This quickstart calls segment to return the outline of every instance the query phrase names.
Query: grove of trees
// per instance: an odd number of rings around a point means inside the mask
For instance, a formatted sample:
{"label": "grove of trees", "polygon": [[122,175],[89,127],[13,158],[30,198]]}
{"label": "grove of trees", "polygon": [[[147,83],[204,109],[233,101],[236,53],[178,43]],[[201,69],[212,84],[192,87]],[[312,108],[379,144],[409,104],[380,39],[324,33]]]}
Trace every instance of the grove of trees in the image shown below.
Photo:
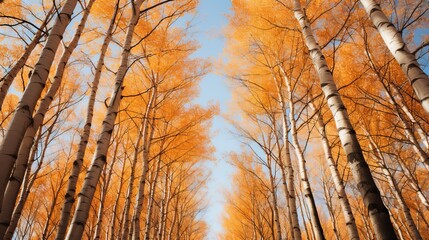
{"label": "grove of trees", "polygon": [[211,176],[205,161],[215,161],[211,127],[213,118],[221,113],[217,103],[197,104],[201,80],[214,68],[228,79],[232,95],[230,111],[222,114],[234,128],[234,137],[241,142],[241,148],[227,154],[226,158],[234,169],[231,186],[222,193],[225,199],[220,239],[317,239],[429,239],[429,117],[429,27],[429,2],[425,0],[376,1],[370,0],[258,0],[232,0],[228,26],[223,31],[226,41],[224,52],[225,60],[220,64],[195,56],[200,44],[194,39],[192,18],[198,11],[199,0],[5,0],[0,2],[0,199],[0,239],[160,239],[206,239],[211,224],[204,216],[209,203],[207,184]]}

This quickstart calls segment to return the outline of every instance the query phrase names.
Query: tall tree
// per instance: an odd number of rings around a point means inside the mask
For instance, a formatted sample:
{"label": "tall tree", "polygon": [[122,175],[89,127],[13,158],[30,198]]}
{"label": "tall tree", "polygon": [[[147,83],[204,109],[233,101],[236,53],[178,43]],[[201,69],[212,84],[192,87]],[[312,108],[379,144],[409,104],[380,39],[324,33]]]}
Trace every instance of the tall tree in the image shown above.
{"label": "tall tree", "polygon": [[10,123],[6,134],[0,147],[0,160],[4,166],[0,171],[0,204],[2,204],[5,190],[7,185],[7,181],[11,173],[16,160],[20,145],[24,136],[28,126],[31,124],[33,111],[45,86],[47,78],[57,50],[63,35],[67,26],[71,20],[73,11],[77,3],[77,0],[67,0],[57,17],[57,18],[38,61],[36,64],[28,85],[17,107],[14,115]]}
{"label": "tall tree", "polygon": [[397,239],[395,232],[389,217],[389,213],[383,202],[379,191],[375,183],[368,165],[365,160],[354,129],[350,122],[346,108],[343,103],[333,78],[332,73],[328,66],[320,47],[313,35],[309,20],[302,8],[299,0],[294,0],[293,10],[295,17],[299,23],[302,34],[311,56],[312,61],[320,79],[322,89],[327,100],[327,103],[334,117],[341,141],[354,177],[361,195],[363,199],[378,239]]}

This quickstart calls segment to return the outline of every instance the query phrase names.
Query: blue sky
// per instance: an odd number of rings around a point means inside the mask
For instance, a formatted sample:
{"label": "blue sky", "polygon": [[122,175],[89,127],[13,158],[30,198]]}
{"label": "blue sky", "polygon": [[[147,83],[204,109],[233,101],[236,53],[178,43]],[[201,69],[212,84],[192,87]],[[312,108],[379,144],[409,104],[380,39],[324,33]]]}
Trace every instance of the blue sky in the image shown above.
{"label": "blue sky", "polygon": [[[214,136],[212,142],[216,148],[215,157],[215,161],[206,163],[206,166],[212,173],[208,183],[208,193],[207,198],[209,202],[204,218],[207,222],[209,226],[209,232],[206,239],[216,239],[217,235],[223,231],[221,225],[224,201],[224,191],[230,189],[231,183],[232,168],[226,161],[227,153],[231,151],[239,149],[239,142],[234,136],[230,134],[231,126],[220,116],[216,116],[213,122],[212,132]],[[193,21],[193,30],[195,39],[199,41],[201,48],[196,52],[194,56],[212,59],[215,62],[221,58],[225,42],[223,32],[228,22],[226,16],[230,11],[231,4],[229,0],[201,0],[198,10],[198,14]],[[220,103],[221,114],[227,112],[231,94],[226,83],[226,78],[216,73],[220,73],[214,67],[212,72],[205,76],[200,85],[200,95],[196,102],[205,105],[211,102]]]}

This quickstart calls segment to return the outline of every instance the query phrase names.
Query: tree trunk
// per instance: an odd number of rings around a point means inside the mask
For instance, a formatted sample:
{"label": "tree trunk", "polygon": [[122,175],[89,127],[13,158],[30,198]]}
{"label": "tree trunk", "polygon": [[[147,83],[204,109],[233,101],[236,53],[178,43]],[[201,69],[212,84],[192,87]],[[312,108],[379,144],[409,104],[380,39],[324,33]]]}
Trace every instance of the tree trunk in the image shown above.
{"label": "tree trunk", "polygon": [[292,144],[295,150],[295,154],[298,159],[299,169],[300,173],[301,187],[308,208],[310,213],[310,220],[312,224],[315,239],[320,240],[325,239],[322,227],[317,210],[316,204],[314,198],[311,187],[308,177],[306,167],[306,161],[302,150],[298,140],[296,123],[295,118],[295,105],[290,81],[282,67],[280,67],[282,72],[283,77],[286,87],[288,95],[289,109],[289,118],[291,125]]}
{"label": "tree trunk", "polygon": [[64,239],[69,221],[72,207],[75,200],[76,185],[82,166],[87,144],[89,139],[91,129],[94,110],[94,105],[103,66],[104,66],[104,61],[105,55],[111,40],[119,7],[119,1],[117,1],[114,13],[112,17],[102,45],[91,88],[91,92],[88,104],[86,120],[80,140],[76,158],[73,163],[72,171],[70,175],[62,209],[61,212],[61,216],[57,232],[56,240],[60,240]]}
{"label": "tree trunk", "polygon": [[128,187],[125,205],[124,212],[124,230],[122,235],[122,239],[129,239],[132,235],[132,231],[129,231],[130,223],[129,225],[130,219],[130,214],[131,202],[133,194],[135,177],[135,167],[137,163],[141,141],[143,140],[145,142],[142,144],[148,144],[147,140],[150,122],[149,117],[150,113],[151,113],[155,96],[155,90],[153,89],[147,104],[145,112],[142,119],[141,128],[138,135],[136,144],[134,152],[133,160],[131,168],[130,182]]}
{"label": "tree trunk", "polygon": [[323,172],[322,183],[324,192],[324,196],[327,208],[332,222],[332,226],[335,237],[336,240],[341,240],[341,238],[340,234],[338,230],[338,221],[336,220],[336,216],[334,207],[333,205],[332,196],[330,192],[330,186],[327,185],[328,181],[325,176]]}
{"label": "tree trunk", "polygon": [[74,216],[69,230],[66,239],[81,239],[88,217],[91,203],[94,195],[95,189],[99,179],[101,171],[106,161],[107,153],[116,118],[119,108],[123,88],[122,86],[128,66],[130,52],[132,39],[134,34],[134,30],[140,16],[140,8],[144,0],[138,0],[132,3],[132,7],[133,13],[128,26],[121,59],[121,63],[116,75],[114,91],[111,98],[108,108],[107,113],[102,125],[102,132],[99,138],[93,160],[85,178],[83,186],[78,198],[78,202]]}
{"label": "tree trunk", "polygon": [[396,95],[399,100],[400,101],[395,101],[400,107],[410,120],[412,124],[416,129],[418,134],[419,134],[421,140],[425,146],[426,150],[428,150],[429,148],[429,141],[428,137],[425,132],[422,128],[419,122],[416,121],[410,110],[406,104],[404,99],[400,92],[395,83],[393,83],[393,82],[388,85],[392,87],[392,88],[395,94],[394,95],[395,97]]}
{"label": "tree trunk", "polygon": [[0,111],[2,108],[2,106],[5,99],[8,91],[12,83],[16,76],[19,72],[24,66],[32,52],[40,41],[41,38],[46,34],[44,30],[52,18],[52,14],[54,10],[54,6],[53,5],[46,15],[45,19],[42,23],[34,36],[32,41],[27,45],[23,54],[17,62],[12,68],[2,79],[2,83],[0,87]]}
{"label": "tree trunk", "polygon": [[383,173],[387,179],[396,201],[397,201],[401,207],[407,224],[409,229],[410,229],[412,234],[412,238],[416,240],[422,240],[422,238],[411,215],[410,210],[407,205],[405,201],[394,177],[386,165],[384,157],[381,151],[376,143],[367,131],[364,129],[365,132],[370,141],[370,146],[373,151],[373,153],[377,160],[378,160]]}
{"label": "tree trunk", "polygon": [[104,168],[103,173],[103,183],[101,189],[100,203],[97,216],[97,222],[95,231],[94,240],[98,240],[102,238],[100,236],[101,234],[101,230],[103,226],[104,206],[106,197],[114,169],[113,169],[115,164],[117,160],[117,156],[119,147],[119,140],[117,140],[112,159],[108,174],[106,167]]}
{"label": "tree trunk", "polygon": [[106,234],[106,239],[116,239],[117,239],[116,235],[119,238],[121,231],[121,222],[119,222],[119,229],[116,229],[116,222],[118,213],[119,203],[120,198],[122,190],[124,180],[126,165],[124,160],[121,173],[120,182],[120,183],[112,213],[112,217],[110,229],[110,238]]}
{"label": "tree trunk", "polygon": [[381,9],[380,5],[373,0],[360,0],[375,27],[377,28],[383,40],[409,80],[425,111],[429,113],[429,77],[422,69],[420,65],[417,61],[414,54],[410,53],[402,37],[402,35],[388,19]]}
{"label": "tree trunk", "polygon": [[344,184],[332,155],[331,147],[330,147],[326,132],[325,125],[322,114],[321,115],[320,110],[316,109],[314,105],[310,102],[310,107],[315,111],[315,115],[317,119],[317,125],[318,131],[322,139],[322,143],[325,156],[331,175],[333,181],[335,186],[336,192],[340,201],[348,233],[351,240],[358,240],[359,236],[356,224],[346,192]]}
{"label": "tree trunk", "polygon": [[[270,190],[273,200],[274,226],[272,227],[276,229],[274,239],[282,240],[282,234],[281,229],[279,212],[278,208],[277,191],[276,183],[275,178],[273,175],[271,167],[271,160],[267,160],[270,169],[268,169],[269,171],[271,188]],[[267,152],[267,159],[268,159],[272,158],[271,157]],[[274,235],[274,230],[273,233]]]}
{"label": "tree trunk", "polygon": [[[0,213],[1,222],[7,222],[9,224],[12,214],[14,205],[18,196],[19,190],[26,170],[29,157],[37,132],[42,125],[46,114],[57,92],[60,87],[65,69],[72,53],[76,47],[83,31],[91,8],[94,0],[88,2],[87,7],[84,12],[80,23],[73,38],[68,47],[66,47],[56,71],[55,77],[49,90],[43,98],[30,126],[27,129],[19,150],[14,171],[13,176],[9,181],[4,196],[1,214]],[[4,233],[0,228],[0,235]]]}
{"label": "tree trunk", "polygon": [[[133,217],[133,221],[132,226],[133,226],[132,239],[135,240],[140,240],[140,221],[141,215],[143,208],[144,194],[147,174],[149,169],[149,155],[150,147],[154,132],[155,116],[155,110],[154,108],[156,104],[157,92],[157,88],[156,83],[154,83],[152,92],[152,96],[150,97],[150,101],[148,104],[149,111],[147,117],[149,119],[151,109],[153,109],[152,122],[148,124],[147,129],[144,133],[143,139],[144,139],[142,155],[143,157],[143,165],[142,174],[140,178],[139,188],[136,201],[136,204]],[[151,125],[151,129],[149,131],[149,125]]]}
{"label": "tree trunk", "polygon": [[376,185],[372,176],[368,165],[365,160],[359,143],[356,136],[356,133],[352,126],[346,109],[338,92],[338,90],[333,80],[333,76],[322,53],[320,48],[315,39],[312,32],[309,20],[302,10],[299,0],[294,0],[294,14],[300,25],[304,40],[309,50],[315,68],[318,73],[321,82],[321,86],[328,103],[328,105],[334,117],[342,145],[345,152],[353,175],[360,193],[363,199],[364,204],[368,212],[377,237],[377,239],[387,239],[392,240],[397,239],[395,232],[389,217],[389,213],[381,198],[380,192]]}
{"label": "tree trunk", "polygon": [[[33,176],[33,181],[30,180],[32,170],[31,168],[34,162],[36,154],[38,150],[38,145],[37,145],[42,137],[41,130],[39,133],[35,141],[27,166],[21,189],[20,198],[13,211],[12,217],[9,222],[7,218],[4,224],[8,225],[6,230],[3,230],[3,223],[0,221],[0,238],[5,237],[2,239],[12,239],[13,234],[15,231],[25,203],[30,192],[30,189],[35,179]],[[36,170],[36,174],[40,170],[40,165]],[[0,213],[0,218],[7,213]]]}
{"label": "tree trunk", "polygon": [[171,193],[170,184],[169,185],[170,169],[170,164],[167,164],[166,169],[164,181],[164,186],[161,203],[160,210],[160,215],[159,220],[160,224],[158,229],[157,238],[159,240],[163,240],[165,236],[165,229],[168,211],[168,205]]}
{"label": "tree trunk", "polygon": [[[154,201],[155,201],[156,187],[158,179],[162,161],[162,154],[160,154],[157,163],[155,171],[155,175],[151,185],[149,194],[148,205],[146,216],[146,225],[144,235],[144,239],[147,240],[151,239],[150,236],[150,232],[152,225],[152,213]],[[164,140],[161,144],[160,149],[160,153],[164,150]],[[155,238],[155,236],[152,237]]]}
{"label": "tree trunk", "polygon": [[[285,163],[287,170],[285,175],[283,168],[282,169],[282,177],[286,179],[286,183],[284,180],[283,183],[285,190],[286,197],[289,213],[290,218],[291,216],[292,235],[292,239],[297,240],[302,239],[301,235],[301,231],[299,225],[298,215],[296,205],[296,198],[294,186],[294,172],[291,159],[289,146],[288,133],[288,128],[286,112],[286,104],[283,96],[282,91],[279,86],[279,83],[276,78],[274,74],[273,74],[277,89],[280,106],[282,110],[282,125],[283,135],[282,133],[285,155]],[[278,161],[282,161],[281,157]],[[281,162],[282,166],[284,164]]]}
{"label": "tree trunk", "polygon": [[78,0],[67,0],[58,16],[49,36],[46,44],[35,67],[26,89],[16,109],[0,148],[0,160],[2,167],[0,170],[0,204],[2,204],[5,190],[14,165],[16,160],[19,149],[25,133],[28,127],[32,122],[32,115],[37,102],[45,86],[46,81],[57,50],[65,29],[71,20],[72,14]]}

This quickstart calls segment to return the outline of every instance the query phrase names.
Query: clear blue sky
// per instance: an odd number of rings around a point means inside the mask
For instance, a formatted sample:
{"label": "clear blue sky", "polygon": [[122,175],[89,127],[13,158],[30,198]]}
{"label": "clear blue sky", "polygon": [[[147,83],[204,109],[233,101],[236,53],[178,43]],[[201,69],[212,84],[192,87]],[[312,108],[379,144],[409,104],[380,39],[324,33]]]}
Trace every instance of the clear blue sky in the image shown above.
{"label": "clear blue sky", "polygon": [[[206,166],[212,173],[208,183],[208,193],[207,198],[209,202],[208,208],[204,216],[209,226],[209,233],[207,237],[208,240],[216,239],[217,235],[222,232],[222,228],[221,224],[224,202],[224,195],[225,190],[230,189],[231,181],[232,168],[226,161],[226,156],[228,152],[238,149],[240,144],[229,132],[231,126],[220,116],[216,116],[213,122],[212,132],[215,137],[211,140],[216,148],[215,161],[207,163]],[[231,4],[229,0],[201,0],[198,10],[198,14],[194,20],[192,32],[196,32],[194,37],[199,41],[201,47],[195,54],[196,57],[200,57],[212,59],[216,62],[221,57],[225,43],[223,32],[228,22],[226,16],[230,11]],[[205,106],[208,102],[216,102],[220,104],[221,114],[227,111],[229,102],[231,98],[230,91],[227,86],[225,77],[217,74],[214,67],[212,72],[205,76],[200,85],[200,97],[195,101]]]}

